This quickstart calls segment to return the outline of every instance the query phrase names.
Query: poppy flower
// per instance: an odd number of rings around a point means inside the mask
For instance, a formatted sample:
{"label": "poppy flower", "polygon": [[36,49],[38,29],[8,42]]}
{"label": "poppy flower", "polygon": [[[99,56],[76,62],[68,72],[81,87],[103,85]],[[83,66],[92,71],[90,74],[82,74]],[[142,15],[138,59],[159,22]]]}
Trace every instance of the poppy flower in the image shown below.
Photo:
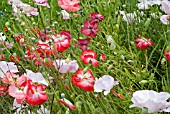
{"label": "poppy flower", "polygon": [[14,85],[10,85],[12,86],[9,86],[8,93],[9,91],[9,95],[15,98],[18,104],[23,104],[21,103],[25,100],[26,96],[26,89],[28,88],[25,88],[23,92],[23,90],[21,90]]}
{"label": "poppy flower", "polygon": [[8,28],[4,28],[4,31],[7,32],[8,30]]}
{"label": "poppy flower", "polygon": [[82,56],[81,54],[80,58],[83,62],[85,64],[89,64],[90,60],[91,61],[93,66],[98,66],[99,62],[96,60],[97,56],[95,52],[92,50],[85,50],[87,51],[83,51]]}
{"label": "poppy flower", "polygon": [[77,0],[58,0],[58,5],[63,9],[69,12],[75,12],[79,10],[80,10],[81,6],[79,5],[79,1]]}
{"label": "poppy flower", "polygon": [[0,95],[5,94],[5,92],[7,88],[6,86],[0,86]]}
{"label": "poppy flower", "polygon": [[32,85],[31,83],[28,87],[28,89],[26,99],[25,99],[28,104],[33,105],[40,105],[47,101],[48,99],[48,97],[45,90],[44,91],[44,86],[40,84]]}
{"label": "poppy flower", "polygon": [[161,111],[170,112],[170,108],[169,110],[167,110],[168,106],[169,108],[170,106],[169,102],[166,101],[170,98],[170,94],[166,92],[161,92],[159,93],[152,90],[140,90],[135,92],[134,91],[133,96],[131,100],[134,104],[130,105],[130,108],[136,107],[141,108],[141,109],[146,108],[148,109],[148,113],[152,113]]}
{"label": "poppy flower", "polygon": [[38,16],[39,13],[37,8],[35,8],[27,4],[25,4],[23,3],[21,7],[23,10],[22,12],[26,14],[28,16]]}
{"label": "poppy flower", "polygon": [[70,32],[63,30],[59,33],[61,34],[51,35],[51,38],[54,42],[54,51],[56,48],[58,52],[62,52],[67,49],[70,45],[70,43],[71,37]]}
{"label": "poppy flower", "polygon": [[7,84],[14,85],[15,85],[15,81],[14,78],[18,78],[20,76],[10,72],[5,73],[7,74],[4,74],[3,78],[1,80],[2,82]]}
{"label": "poppy flower", "polygon": [[167,25],[168,23],[169,25],[170,19],[170,15],[162,15],[160,18],[160,19],[162,23]]}
{"label": "poppy flower", "polygon": [[79,46],[82,51],[83,51],[87,50],[88,46],[88,45],[90,42],[90,38],[85,38],[87,39],[78,39],[78,44],[75,44],[75,46]]}
{"label": "poppy flower", "polygon": [[87,36],[91,36],[93,38],[97,36],[97,34],[96,33],[100,30],[97,28],[98,24],[97,23],[92,21],[91,19],[91,21],[87,20],[84,22],[84,26],[85,27],[81,28],[81,33]]}
{"label": "poppy flower", "polygon": [[147,47],[152,46],[153,46],[153,42],[150,41],[152,40],[142,37],[140,37],[138,38],[135,39],[136,44],[137,42],[136,47],[142,49],[140,50],[145,50]]}
{"label": "poppy flower", "polygon": [[48,86],[48,84],[44,77],[43,76],[40,72],[35,73],[30,70],[27,70],[26,68],[26,74],[25,74],[28,79],[31,80],[32,80],[33,83],[43,84],[47,86]]}
{"label": "poppy flower", "polygon": [[47,1],[49,0],[34,0],[35,4],[43,6],[47,6],[49,9],[50,7]]}
{"label": "poppy flower", "polygon": [[6,74],[8,72],[15,73],[19,72],[17,66],[16,67],[15,63],[12,62],[0,61],[0,77],[3,78],[4,74]]}
{"label": "poppy flower", "polygon": [[104,18],[104,16],[98,13],[91,13],[90,16],[91,20],[94,22],[102,21]]}
{"label": "poppy flower", "polygon": [[100,57],[103,62],[104,60],[105,62],[106,58],[105,54],[101,54],[101,57]]}
{"label": "poppy flower", "polygon": [[[6,40],[6,37],[4,33],[0,32],[0,41],[2,42]],[[1,44],[1,43],[0,42],[0,44]]]}
{"label": "poppy flower", "polygon": [[73,84],[80,88],[89,92],[94,91],[94,86],[95,78],[96,77],[92,76],[92,72],[89,68],[89,70],[86,70],[88,71],[84,73],[83,70],[84,69],[80,69],[78,70],[77,70],[76,74],[72,76],[72,80]]}
{"label": "poppy flower", "polygon": [[104,76],[98,79],[96,77],[96,80],[94,86],[94,91],[97,92],[102,92],[104,89],[104,95],[108,95],[106,94],[110,93],[110,91],[113,87],[114,86],[119,84],[118,81],[115,81],[114,78],[108,75],[104,75]]}
{"label": "poppy flower", "polygon": [[24,39],[24,35],[22,34],[17,34],[13,35],[13,36],[18,43],[22,45],[25,45],[26,44],[26,40]]}
{"label": "poppy flower", "polygon": [[61,13],[63,17],[63,20],[69,20],[70,19],[70,15],[67,11],[63,10],[62,9]]}
{"label": "poppy flower", "polygon": [[70,108],[72,110],[76,109],[75,108],[75,107],[70,101],[65,98],[61,99],[60,98],[59,102]]}
{"label": "poppy flower", "polygon": [[10,57],[11,61],[16,63],[20,61],[22,59],[18,56],[15,56],[11,55]]}
{"label": "poppy flower", "polygon": [[80,65],[78,65],[76,60],[66,61],[68,60],[56,60],[53,64],[57,70],[59,70],[60,73],[65,73],[69,72],[73,73],[77,71],[79,66]]}
{"label": "poppy flower", "polygon": [[166,60],[169,61],[170,61],[170,50],[168,53],[165,49],[164,54],[166,56]]}

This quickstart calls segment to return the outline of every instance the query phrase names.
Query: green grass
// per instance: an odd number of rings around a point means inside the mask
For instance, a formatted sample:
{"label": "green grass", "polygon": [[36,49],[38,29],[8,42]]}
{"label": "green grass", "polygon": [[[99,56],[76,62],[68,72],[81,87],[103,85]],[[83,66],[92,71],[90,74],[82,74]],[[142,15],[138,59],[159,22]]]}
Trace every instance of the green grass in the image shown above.
{"label": "green grass", "polygon": [[[89,19],[89,14],[93,12],[97,12],[105,16],[105,19],[99,23],[99,27],[100,31],[96,38],[92,39],[89,47],[97,53],[99,57],[103,52],[107,57],[107,61],[101,61],[98,67],[89,66],[95,77],[100,77],[104,75],[112,75],[120,84],[112,88],[124,97],[122,100],[111,93],[106,96],[101,93],[89,93],[74,86],[71,81],[71,73],[63,75],[64,79],[68,79],[69,81],[65,83],[69,86],[69,90],[65,90],[63,81],[57,79],[61,77],[57,71],[44,66],[35,66],[33,62],[28,62],[24,59],[18,64],[20,72],[23,72],[21,65],[26,69],[44,73],[49,73],[50,76],[54,77],[54,85],[51,85],[47,91],[49,95],[49,100],[43,105],[50,109],[52,104],[53,114],[61,114],[65,113],[78,114],[98,114],[96,113],[105,114],[138,114],[142,111],[137,108],[128,109],[132,103],[131,100],[133,92],[137,90],[154,90],[159,92],[164,91],[170,93],[170,88],[169,79],[170,73],[168,70],[169,65],[167,61],[161,62],[164,57],[163,52],[168,44],[169,33],[167,32],[168,28],[160,22],[159,18],[155,19],[149,13],[157,13],[159,11],[159,6],[155,6],[145,11],[143,16],[138,15],[141,20],[140,23],[135,21],[128,25],[123,21],[121,15],[116,14],[116,11],[122,10],[129,13],[139,10],[136,8],[137,0],[88,0],[81,0],[80,3],[82,7],[83,13],[75,12],[81,16],[75,17],[71,16],[71,20],[62,20],[62,16],[55,11],[61,12],[61,8],[57,5],[57,0],[49,0],[49,3],[52,9],[48,9],[44,7],[39,6],[40,14],[36,18],[35,16],[29,17],[23,16],[19,18],[19,22],[16,21],[16,17],[11,15],[12,10],[11,6],[6,3],[6,0],[1,0],[0,5],[2,4],[1,10],[5,15],[0,17],[0,27],[2,32],[5,27],[5,23],[9,22],[11,26],[8,26],[11,30],[5,33],[9,41],[14,41],[13,34],[23,33],[28,39],[35,36],[30,31],[31,28],[36,28],[45,29],[44,27],[54,28],[58,33],[62,30],[66,30],[70,31],[72,38],[71,46],[65,51],[58,56],[66,59],[70,55],[71,59],[77,59],[80,68],[84,68],[86,67],[79,58],[81,52],[79,48],[74,46],[79,36],[85,38],[87,37],[80,33],[80,29],[85,20]],[[9,96],[0,96],[0,113],[8,114],[13,112],[12,109],[13,98]],[[142,50],[136,48],[134,41],[138,36],[143,36],[150,39],[154,42],[154,46],[142,51]],[[0,51],[0,55],[5,53],[6,57],[5,61],[10,61],[9,55],[16,53],[20,58],[24,56],[25,49],[16,43],[16,45],[11,49]],[[76,110],[69,110],[58,101],[61,93],[65,93],[65,97],[74,103],[77,107]],[[111,35],[115,42],[116,46],[115,50],[110,48],[106,41],[106,35]],[[39,106],[28,106],[33,112],[37,110]],[[22,0],[34,6],[36,6],[32,0]],[[147,80],[147,83],[139,83],[143,80]],[[77,106],[77,102],[82,102],[81,106]],[[25,22],[25,26],[21,26],[21,22]],[[119,57],[122,55],[124,56],[124,61]],[[28,44],[32,44],[31,40],[28,40]],[[54,22],[58,22],[59,23],[52,26]],[[94,7],[90,6],[94,3]],[[124,3],[127,7],[123,7]],[[36,25],[32,25],[35,21]],[[52,100],[54,94],[54,102]]]}

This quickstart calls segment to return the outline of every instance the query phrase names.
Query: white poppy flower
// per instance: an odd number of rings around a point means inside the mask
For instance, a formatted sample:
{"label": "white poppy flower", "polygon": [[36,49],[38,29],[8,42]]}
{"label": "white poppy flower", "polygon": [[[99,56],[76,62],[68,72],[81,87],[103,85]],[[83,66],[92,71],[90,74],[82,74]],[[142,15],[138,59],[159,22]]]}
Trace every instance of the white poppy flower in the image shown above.
{"label": "white poppy flower", "polygon": [[96,77],[96,80],[94,86],[94,92],[102,92],[104,89],[104,95],[108,95],[106,94],[110,93],[110,91],[113,87],[114,85],[118,85],[119,84],[118,81],[115,81],[114,78],[108,75],[104,75],[104,76],[98,79]]}
{"label": "white poppy flower", "polygon": [[30,70],[27,70],[26,68],[26,74],[25,74],[29,80],[30,78],[34,84],[36,81],[37,83],[46,85],[47,87],[48,85],[48,84],[44,77],[43,76],[40,72],[36,73],[35,73]]}
{"label": "white poppy flower", "polygon": [[68,61],[67,63],[67,60],[56,60],[53,64],[57,70],[58,68],[60,73],[65,73],[69,72],[73,73],[77,71],[79,67],[79,65],[78,65],[76,60]]}
{"label": "white poppy flower", "polygon": [[15,73],[19,72],[17,66],[16,67],[15,63],[12,62],[0,61],[0,77],[3,78],[4,74],[8,72],[8,71],[14,73]]}
{"label": "white poppy flower", "polygon": [[63,17],[63,20],[69,20],[70,19],[70,15],[67,11],[63,10],[61,10],[61,13]]}
{"label": "white poppy flower", "polygon": [[142,108],[140,109],[146,108],[148,109],[148,113],[152,113],[161,111],[165,111],[168,112],[168,109],[166,108],[170,107],[170,103],[168,102],[167,101],[168,98],[170,98],[170,94],[166,92],[161,92],[159,93],[152,90],[140,90],[135,92],[134,91],[133,96],[131,100],[134,104],[130,105],[130,108],[135,107]]}
{"label": "white poppy flower", "polygon": [[6,35],[5,37],[4,33],[0,32],[0,42],[2,42],[6,40]]}

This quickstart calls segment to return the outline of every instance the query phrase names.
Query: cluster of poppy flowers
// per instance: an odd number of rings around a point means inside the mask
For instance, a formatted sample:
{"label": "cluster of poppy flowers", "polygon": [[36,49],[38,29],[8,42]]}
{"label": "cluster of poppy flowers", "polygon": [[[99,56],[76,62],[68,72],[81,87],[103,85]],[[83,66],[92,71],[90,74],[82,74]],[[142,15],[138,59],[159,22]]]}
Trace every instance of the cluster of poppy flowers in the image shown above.
{"label": "cluster of poppy flowers", "polygon": [[9,86],[0,86],[0,92],[1,96],[3,93],[4,95],[8,94],[14,98],[18,104],[22,104],[23,101],[25,101],[29,104],[34,105],[39,105],[47,101],[48,99],[47,93],[46,93],[45,89],[48,85],[48,84],[45,80],[41,73],[35,73],[29,70],[26,70],[26,73],[22,75],[16,74],[19,72],[17,67],[14,62],[9,62],[1,61],[0,64],[0,70],[1,68],[0,75],[2,83]]}

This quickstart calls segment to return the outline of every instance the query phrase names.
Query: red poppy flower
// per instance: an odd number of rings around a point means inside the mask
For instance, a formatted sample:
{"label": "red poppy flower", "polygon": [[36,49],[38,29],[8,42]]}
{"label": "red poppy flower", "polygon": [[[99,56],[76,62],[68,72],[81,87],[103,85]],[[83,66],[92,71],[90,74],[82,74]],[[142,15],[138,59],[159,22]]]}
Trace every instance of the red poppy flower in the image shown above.
{"label": "red poppy flower", "polygon": [[38,85],[30,85],[29,84],[26,98],[26,102],[32,105],[38,105],[42,104],[48,100],[48,97],[44,89],[44,86],[40,84],[36,84]]}
{"label": "red poppy flower", "polygon": [[24,35],[22,34],[15,34],[14,37],[17,42],[22,45],[25,45],[26,44],[26,40],[24,39]]}
{"label": "red poppy flower", "polygon": [[101,60],[105,61],[106,60],[106,56],[103,54],[101,54]]}
{"label": "red poppy flower", "polygon": [[6,92],[4,92],[8,89],[7,88],[6,86],[0,86],[0,95],[4,94],[5,96]]}
{"label": "red poppy flower", "polygon": [[97,28],[98,24],[93,22],[93,21],[86,20],[84,23],[84,27],[82,28],[81,29],[81,33],[87,36],[91,36],[93,38],[97,36],[96,32],[97,32],[100,30]]}
{"label": "red poppy flower", "polygon": [[98,13],[91,13],[90,16],[91,20],[94,22],[102,21],[104,18],[104,16]]}
{"label": "red poppy flower", "polygon": [[90,38],[85,38],[87,39],[78,39],[78,44],[75,44],[75,46],[80,46],[80,49],[83,51],[87,50],[88,45],[90,42]]}
{"label": "red poppy flower", "polygon": [[80,10],[81,6],[80,8],[79,1],[77,0],[58,0],[58,5],[63,9],[69,12],[75,12],[79,10]]}
{"label": "red poppy flower", "polygon": [[90,70],[86,70],[88,71],[84,73],[83,70],[84,69],[79,69],[79,71],[78,69],[76,73],[73,77],[72,75],[72,80],[73,84],[80,88],[89,92],[94,91],[94,87],[95,77],[92,76],[92,71]]}
{"label": "red poppy flower", "polygon": [[97,56],[95,52],[92,50],[85,50],[87,51],[83,51],[82,56],[81,54],[80,59],[84,62],[82,63],[87,64],[91,61],[93,66],[98,66],[99,62],[96,60]]}
{"label": "red poppy flower", "polygon": [[8,30],[8,28],[4,28],[4,31],[7,32]]}
{"label": "red poppy flower", "polygon": [[170,61],[170,50],[168,53],[165,49],[164,54],[166,56],[166,60],[169,61]]}
{"label": "red poppy flower", "polygon": [[11,55],[10,57],[11,61],[16,63],[20,61],[22,59],[18,56],[15,56]]}
{"label": "red poppy flower", "polygon": [[153,42],[150,41],[152,40],[142,37],[138,37],[140,38],[135,39],[136,44],[137,42],[136,47],[142,49],[140,50],[145,50],[147,47],[152,46],[153,46]]}

